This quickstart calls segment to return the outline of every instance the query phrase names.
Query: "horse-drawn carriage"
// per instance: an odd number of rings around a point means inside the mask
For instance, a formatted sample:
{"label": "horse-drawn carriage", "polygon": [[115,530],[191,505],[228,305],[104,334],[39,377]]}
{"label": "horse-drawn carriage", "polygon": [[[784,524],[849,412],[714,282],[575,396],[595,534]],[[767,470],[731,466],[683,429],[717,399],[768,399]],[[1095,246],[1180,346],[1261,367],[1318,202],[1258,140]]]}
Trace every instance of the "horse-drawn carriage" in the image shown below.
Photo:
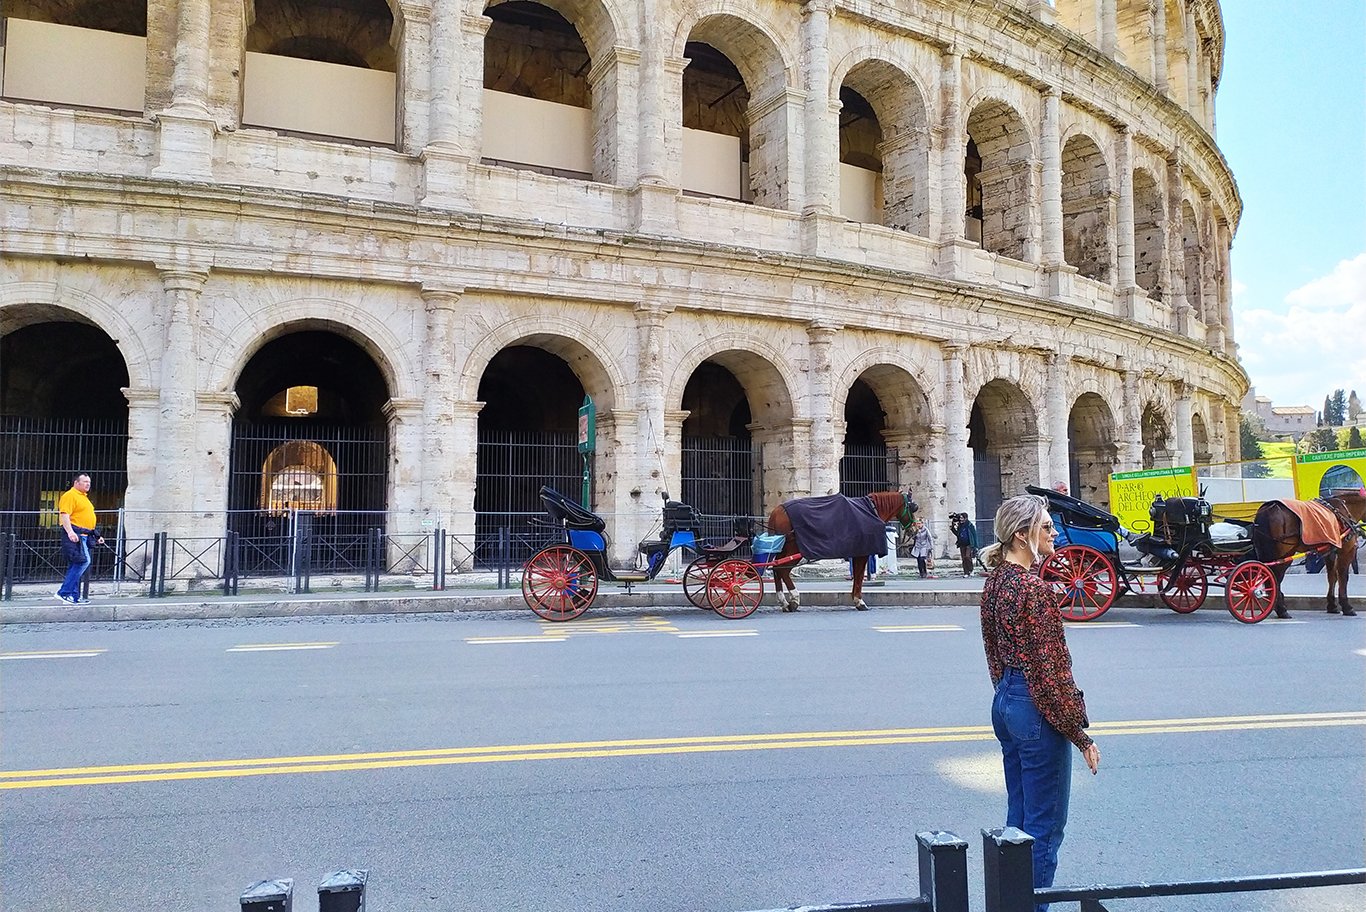
{"label": "horse-drawn carriage", "polygon": [[[1155,591],[1166,606],[1179,613],[1192,613],[1204,603],[1210,587],[1223,587],[1227,610],[1239,621],[1251,624],[1265,619],[1276,606],[1279,590],[1278,577],[1271,566],[1257,559],[1250,535],[1216,539],[1210,530],[1215,521],[1208,501],[1198,497],[1156,498],[1150,507],[1153,532],[1137,536],[1123,529],[1117,517],[1080,500],[1042,488],[1028,487],[1028,492],[1045,497],[1055,525],[1068,541],[1042,564],[1039,574],[1059,591],[1063,618],[1074,621],[1094,620],[1105,613],[1121,593]],[[1120,539],[1126,540],[1141,556],[1136,560],[1121,560]]]}

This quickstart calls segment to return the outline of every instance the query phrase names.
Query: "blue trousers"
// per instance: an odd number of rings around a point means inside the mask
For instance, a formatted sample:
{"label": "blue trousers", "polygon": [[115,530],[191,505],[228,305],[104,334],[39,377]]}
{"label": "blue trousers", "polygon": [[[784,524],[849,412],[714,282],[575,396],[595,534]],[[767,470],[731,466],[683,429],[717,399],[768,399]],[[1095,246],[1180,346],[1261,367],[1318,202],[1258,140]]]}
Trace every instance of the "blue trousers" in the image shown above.
{"label": "blue trousers", "polygon": [[[1033,837],[1033,868],[1035,888],[1052,886],[1068,813],[1073,745],[1041,716],[1031,696],[1023,673],[1008,667],[996,689],[992,707],[993,729],[1001,745],[1008,803],[1006,825],[1018,828]],[[1036,912],[1047,912],[1047,904],[1039,904]]]}
{"label": "blue trousers", "polygon": [[[58,591],[58,595],[75,599],[79,599],[81,595],[80,585],[82,577],[90,565],[91,561],[87,535],[78,533],[78,542],[73,544],[66,540],[67,547],[62,550],[68,554],[69,565],[62,584]],[[65,537],[65,532],[60,533]]]}

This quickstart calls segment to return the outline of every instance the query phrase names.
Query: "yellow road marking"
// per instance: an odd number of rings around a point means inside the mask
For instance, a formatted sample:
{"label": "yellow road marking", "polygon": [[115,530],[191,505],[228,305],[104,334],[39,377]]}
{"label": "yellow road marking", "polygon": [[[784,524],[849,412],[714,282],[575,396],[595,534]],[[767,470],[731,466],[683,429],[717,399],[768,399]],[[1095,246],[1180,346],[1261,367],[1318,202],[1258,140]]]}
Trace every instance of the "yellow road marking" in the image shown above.
{"label": "yellow road marking", "polygon": [[559,622],[539,620],[542,634],[559,637],[587,634],[640,633],[674,632],[678,630],[668,620],[655,616],[647,616],[639,618],[621,619],[597,618]]}
{"label": "yellow road marking", "polygon": [[[341,754],[9,771],[0,772],[0,790],[203,779],[544,760],[583,759],[789,749],[852,747],[993,740],[994,734],[989,726],[956,726],[950,727],[735,735],[511,745]],[[1115,735],[1176,734],[1224,731],[1366,726],[1366,712],[1344,712],[1096,722],[1091,729],[1094,734]]]}
{"label": "yellow road marking", "polygon": [[0,654],[0,660],[15,660],[65,658],[94,657],[107,652],[102,648],[94,648],[79,650],[49,650],[5,652]]}
{"label": "yellow road marking", "polygon": [[302,642],[298,643],[281,643],[241,644],[228,648],[225,652],[258,652],[323,649],[331,648],[337,646],[339,642]]}

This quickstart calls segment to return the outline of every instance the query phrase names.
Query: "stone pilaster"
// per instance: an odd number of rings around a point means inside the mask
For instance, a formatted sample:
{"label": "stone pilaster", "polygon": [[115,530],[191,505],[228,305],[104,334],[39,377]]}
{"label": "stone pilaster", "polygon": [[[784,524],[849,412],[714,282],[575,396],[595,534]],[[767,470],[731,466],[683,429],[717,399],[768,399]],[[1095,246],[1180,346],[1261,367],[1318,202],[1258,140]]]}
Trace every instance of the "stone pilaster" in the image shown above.
{"label": "stone pilaster", "polygon": [[462,208],[468,203],[469,167],[479,160],[482,150],[484,39],[493,21],[482,15],[462,15],[460,4],[439,3],[434,6],[431,28],[432,35],[430,124],[427,145],[421,156],[424,164],[422,203],[429,206]]}
{"label": "stone pilaster", "polygon": [[1121,127],[1117,132],[1115,146],[1117,197],[1116,214],[1117,226],[1116,235],[1117,291],[1124,293],[1136,288],[1135,249],[1135,228],[1133,186],[1132,135],[1127,127]]}
{"label": "stone pilaster", "polygon": [[666,39],[659,25],[658,6],[651,2],[638,3],[641,51],[637,116],[640,131],[637,143],[638,169],[638,183],[659,185],[667,182],[666,152],[664,43]]}
{"label": "stone pilaster", "polygon": [[681,496],[681,487],[669,488],[666,467],[666,427],[664,393],[663,351],[665,327],[671,308],[652,302],[644,302],[636,306],[635,313],[638,354],[637,359],[638,378],[635,389],[636,438],[638,442],[638,455],[635,478],[631,479],[631,486],[652,498],[665,489],[673,490],[675,497]]}
{"label": "stone pilaster", "polygon": [[158,114],[158,159],[152,173],[157,177],[207,179],[212,175],[213,140],[217,128],[209,110],[211,0],[178,0],[170,107]]}
{"label": "stone pilaster", "polygon": [[1115,0],[1100,0],[1100,19],[1099,48],[1104,55],[1117,59],[1122,57],[1118,45],[1117,5]]}
{"label": "stone pilaster", "polygon": [[1187,97],[1179,100],[1199,123],[1204,123],[1201,101],[1199,79],[1199,57],[1198,36],[1192,7],[1188,4],[1184,13],[1185,50],[1186,62],[1186,81]]}
{"label": "stone pilaster", "polygon": [[611,560],[621,565],[631,565],[635,560],[636,546],[659,515],[660,499],[643,497],[637,476],[638,452],[636,430],[639,424],[638,411],[627,408],[615,408],[598,412],[596,418],[596,449],[594,455],[593,510],[604,517],[612,544]]}
{"label": "stone pilaster", "polygon": [[225,526],[228,492],[230,488],[230,454],[234,416],[240,407],[240,401],[236,393],[231,391],[200,392],[196,397],[196,420],[197,466],[196,477],[199,489],[194,508],[216,516],[212,522],[214,531],[204,531],[199,534],[220,535]]}
{"label": "stone pilaster", "polygon": [[1059,352],[1054,352],[1048,356],[1048,395],[1043,398],[1047,412],[1047,434],[1051,439],[1046,462],[1040,462],[1046,468],[1044,482],[1050,486],[1060,481],[1070,483],[1070,459],[1068,429],[1071,402],[1070,389],[1070,359]]}
{"label": "stone pilaster", "polygon": [[835,210],[839,198],[838,135],[838,119],[831,116],[831,108],[838,100],[830,98],[829,28],[834,0],[804,0],[802,7],[801,37],[806,97],[803,115],[803,129],[805,145],[805,213],[830,214]]}
{"label": "stone pilaster", "polygon": [[431,532],[435,525],[424,525],[422,473],[424,461],[424,404],[422,400],[390,398],[380,409],[387,423],[390,466],[388,501],[388,532],[402,537]]}
{"label": "stone pilaster", "polygon": [[976,513],[975,492],[971,451],[968,446],[968,408],[965,400],[963,352],[968,348],[965,343],[952,342],[942,344],[943,359],[942,364],[944,391],[944,436],[945,494],[949,512],[967,512],[971,515]]}
{"label": "stone pilaster", "polygon": [[839,489],[839,477],[840,441],[836,439],[834,411],[832,345],[838,326],[820,322],[808,325],[808,366],[810,433],[810,467],[809,490],[813,496],[837,493]]}
{"label": "stone pilaster", "polygon": [[164,529],[174,537],[191,537],[204,534],[188,512],[202,507],[197,501],[205,485],[195,477],[198,458],[196,439],[199,339],[199,328],[203,322],[200,312],[200,297],[208,276],[208,272],[182,269],[163,269],[161,275],[165,298],[158,404],[157,455],[155,506],[165,514]]}
{"label": "stone pilaster", "polygon": [[469,570],[473,568],[473,558],[465,552],[473,550],[475,539],[475,518],[474,505],[477,482],[476,457],[478,434],[478,415],[485,403],[478,401],[455,401],[451,406],[450,436],[463,448],[463,455],[454,465],[452,489],[449,499],[451,511],[447,528],[466,547],[458,548],[451,546],[451,558],[456,570]]}
{"label": "stone pilaster", "polygon": [[128,404],[128,444],[126,458],[126,469],[128,484],[124,498],[125,522],[129,537],[144,538],[161,529],[153,520],[151,513],[155,508],[157,463],[158,459],[157,437],[160,397],[157,389],[139,388],[125,388],[121,390]]}
{"label": "stone pilaster", "polygon": [[689,410],[665,410],[663,414],[664,428],[664,475],[662,481],[663,489],[676,499],[682,498],[681,469],[681,459],[684,422],[691,413]]}
{"label": "stone pilaster", "polygon": [[622,185],[634,184],[637,174],[637,141],[639,126],[631,120],[639,95],[641,51],[617,45],[601,56],[588,72],[587,79],[593,99],[593,180],[604,183]]}
{"label": "stone pilaster", "polygon": [[941,245],[964,239],[966,199],[964,165],[965,131],[961,83],[962,55],[955,47],[941,55],[940,79],[942,115],[937,143],[939,168],[938,195],[931,198],[939,215],[938,235]]}
{"label": "stone pilaster", "polygon": [[454,362],[458,343],[457,315],[463,289],[424,288],[421,293],[426,315],[423,371],[424,375],[420,485],[420,508],[429,519],[448,524],[456,511],[458,463],[473,456],[467,441],[454,434],[455,410],[458,399],[458,372]]}
{"label": "stone pilaster", "polygon": [[1175,427],[1176,448],[1175,459],[1178,466],[1192,465],[1194,461],[1194,449],[1192,420],[1193,408],[1190,385],[1179,381],[1173,384],[1173,411]]}
{"label": "stone pilaster", "polygon": [[431,68],[430,58],[434,49],[431,34],[432,9],[428,4],[405,0],[398,0],[399,14],[395,19],[396,32],[393,37],[398,53],[398,149],[407,154],[417,154],[426,146],[430,120]]}
{"label": "stone pilaster", "polygon": [[1121,471],[1131,471],[1143,469],[1142,412],[1137,372],[1127,367],[1122,359],[1119,368],[1122,372],[1123,408],[1124,418],[1120,448]]}
{"label": "stone pilaster", "polygon": [[1183,334],[1188,334],[1190,306],[1186,298],[1184,240],[1184,217],[1182,209],[1183,179],[1183,170],[1178,153],[1173,152],[1167,161],[1165,193],[1166,197],[1167,223],[1166,248],[1168,263],[1167,281],[1169,293],[1169,302],[1173,310],[1175,321],[1174,331]]}
{"label": "stone pilaster", "polygon": [[1153,46],[1153,68],[1152,79],[1154,85],[1160,93],[1166,94],[1169,90],[1167,67],[1165,0],[1150,0],[1149,9]]}
{"label": "stone pilaster", "polygon": [[1042,250],[1041,263],[1047,268],[1057,267],[1063,263],[1062,185],[1062,172],[1060,126],[1060,91],[1050,86],[1043,94],[1043,109],[1040,136],[1041,142],[1042,176]]}

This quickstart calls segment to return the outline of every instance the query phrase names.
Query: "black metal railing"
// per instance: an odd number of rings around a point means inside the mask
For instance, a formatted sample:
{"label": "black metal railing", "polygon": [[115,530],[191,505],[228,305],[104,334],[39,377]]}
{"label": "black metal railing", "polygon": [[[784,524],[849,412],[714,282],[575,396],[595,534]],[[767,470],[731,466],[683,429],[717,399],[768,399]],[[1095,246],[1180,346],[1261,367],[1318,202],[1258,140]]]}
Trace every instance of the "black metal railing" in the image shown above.
{"label": "black metal railing", "polygon": [[475,537],[472,557],[475,568],[496,568],[499,558],[499,529],[508,528],[512,533],[512,559],[523,562],[551,540],[545,536],[527,533],[528,518],[544,515],[539,493],[541,485],[549,485],[577,502],[582,499],[584,464],[574,432],[491,431],[480,429],[476,452]]}
{"label": "black metal railing", "polygon": [[747,516],[756,511],[759,486],[753,440],[741,437],[705,437],[688,435],[683,438],[681,453],[681,500],[704,514],[728,516],[734,515]]}
{"label": "black metal railing", "polygon": [[1032,837],[1016,828],[983,829],[984,873],[986,912],[1033,912],[1037,904],[1078,901],[1082,912],[1108,912],[1102,900],[1221,894],[1281,890],[1292,890],[1366,883],[1366,868],[1238,877],[1192,881],[1150,882],[1120,885],[1093,885],[1082,887],[1052,887],[1035,889],[1033,885]]}
{"label": "black metal railing", "polygon": [[58,496],[70,488],[75,472],[84,472],[92,478],[90,497],[98,508],[115,509],[121,504],[127,485],[126,459],[128,440],[127,418],[108,419],[32,418],[0,415],[0,530],[27,535],[44,527],[27,524],[32,518],[44,523],[49,515],[55,520]]}
{"label": "black metal railing", "polygon": [[850,497],[859,497],[880,491],[899,489],[898,464],[898,451],[879,444],[847,444],[839,464],[840,480],[840,493]]}

